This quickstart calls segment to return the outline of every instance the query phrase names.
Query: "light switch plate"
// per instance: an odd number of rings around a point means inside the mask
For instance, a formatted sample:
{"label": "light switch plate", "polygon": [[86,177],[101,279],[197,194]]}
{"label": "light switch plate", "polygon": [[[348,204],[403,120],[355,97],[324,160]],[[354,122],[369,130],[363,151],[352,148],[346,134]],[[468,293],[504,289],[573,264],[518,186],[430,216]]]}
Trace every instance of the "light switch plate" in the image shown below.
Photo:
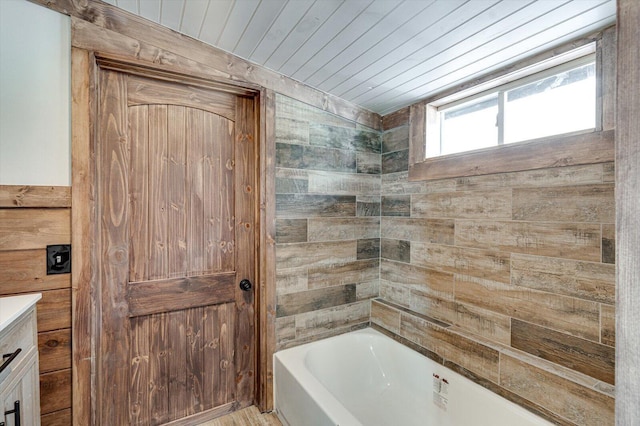
{"label": "light switch plate", "polygon": [[71,272],[71,245],[47,245],[47,275],[56,274],[63,274]]}

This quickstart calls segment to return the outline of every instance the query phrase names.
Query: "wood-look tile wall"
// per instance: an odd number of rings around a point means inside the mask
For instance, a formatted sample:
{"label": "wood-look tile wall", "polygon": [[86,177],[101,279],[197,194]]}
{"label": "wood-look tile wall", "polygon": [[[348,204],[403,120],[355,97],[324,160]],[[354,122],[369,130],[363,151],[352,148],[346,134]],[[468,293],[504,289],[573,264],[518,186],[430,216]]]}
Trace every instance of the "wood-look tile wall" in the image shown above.
{"label": "wood-look tile wall", "polygon": [[37,306],[38,345],[39,353],[41,413],[42,425],[71,425],[71,274],[46,275],[46,246],[56,244],[70,244],[71,234],[71,199],[69,187],[0,186],[0,282],[0,296],[39,292],[43,295]]}
{"label": "wood-look tile wall", "polygon": [[369,325],[370,298],[378,296],[380,241],[380,207],[381,133],[279,94],[276,98],[276,248],[277,301],[276,318],[277,350]]}
{"label": "wood-look tile wall", "polygon": [[609,425],[614,423],[615,297],[615,231],[613,163],[607,163],[422,182],[409,182],[407,168],[409,115],[405,110],[385,119],[382,148],[380,297],[372,302],[371,319],[373,324],[409,344],[417,344],[441,358],[444,363],[492,390],[560,424],[591,425]]}

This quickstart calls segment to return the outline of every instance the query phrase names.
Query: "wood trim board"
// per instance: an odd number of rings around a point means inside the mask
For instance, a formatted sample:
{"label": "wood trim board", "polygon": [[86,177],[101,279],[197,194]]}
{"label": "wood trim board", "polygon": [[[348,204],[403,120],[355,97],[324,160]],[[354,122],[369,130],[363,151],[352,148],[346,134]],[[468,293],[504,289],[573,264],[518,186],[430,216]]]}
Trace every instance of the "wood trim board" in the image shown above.
{"label": "wood trim board", "polygon": [[618,46],[617,65],[616,168],[616,272],[617,279],[616,300],[616,424],[620,426],[640,423],[640,356],[640,308],[640,257],[637,252],[640,245],[640,204],[637,197],[640,192],[640,107],[640,58],[638,54],[640,35],[640,3],[636,0],[618,0],[618,21],[617,34]]}

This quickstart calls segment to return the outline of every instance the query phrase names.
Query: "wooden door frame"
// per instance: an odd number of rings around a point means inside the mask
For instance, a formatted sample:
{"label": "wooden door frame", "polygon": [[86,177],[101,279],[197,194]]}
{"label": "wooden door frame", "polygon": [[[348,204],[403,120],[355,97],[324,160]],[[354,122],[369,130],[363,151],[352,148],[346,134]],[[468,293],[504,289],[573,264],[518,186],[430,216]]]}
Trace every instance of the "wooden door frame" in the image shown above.
{"label": "wooden door frame", "polygon": [[95,286],[100,262],[97,256],[96,194],[94,184],[96,175],[95,156],[97,112],[96,104],[98,68],[117,70],[139,75],[156,76],[166,80],[222,90],[243,96],[253,96],[256,114],[256,147],[258,191],[254,191],[256,199],[256,255],[255,328],[256,370],[254,402],[263,412],[273,408],[273,375],[272,358],[275,347],[275,97],[274,91],[253,85],[227,81],[216,81],[196,70],[179,69],[141,61],[131,58],[123,58],[105,55],[73,47],[71,64],[72,118],[71,122],[72,136],[71,150],[72,162],[72,244],[74,248],[74,260],[72,266],[72,367],[73,425],[96,425],[96,377],[97,365],[96,342],[100,335],[100,305]]}

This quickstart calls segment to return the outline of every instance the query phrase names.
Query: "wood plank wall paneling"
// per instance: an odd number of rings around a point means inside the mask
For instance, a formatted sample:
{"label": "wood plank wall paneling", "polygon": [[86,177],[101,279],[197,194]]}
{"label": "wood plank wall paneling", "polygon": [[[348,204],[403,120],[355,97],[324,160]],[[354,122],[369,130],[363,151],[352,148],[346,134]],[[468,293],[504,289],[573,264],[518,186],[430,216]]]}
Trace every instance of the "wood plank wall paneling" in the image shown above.
{"label": "wood plank wall paneling", "polygon": [[38,324],[38,345],[40,361],[41,401],[42,424],[56,426],[71,425],[71,274],[46,275],[46,244],[67,244],[71,242],[70,187],[4,186],[0,189],[0,268],[3,272],[0,276],[0,296],[36,292],[41,292],[44,298],[37,304]]}
{"label": "wood plank wall paneling", "polygon": [[292,346],[367,325],[369,320],[369,299],[378,295],[379,278],[380,226],[380,181],[382,138],[380,133],[349,120],[340,118],[281,95],[275,95],[275,130],[276,150],[275,161],[276,239],[276,336],[278,349]]}
{"label": "wood plank wall paneling", "polygon": [[640,116],[640,58],[638,54],[640,34],[640,3],[634,0],[618,0],[617,55],[617,106],[616,129],[617,133],[616,148],[616,230],[618,237],[616,245],[616,256],[618,277],[616,322],[618,326],[617,332],[616,349],[618,398],[616,400],[616,424],[620,426],[640,423],[640,359],[638,355],[640,348],[640,261],[637,250],[640,245],[640,204],[637,199],[640,189]]}
{"label": "wood plank wall paneling", "polygon": [[[416,115],[404,111],[383,120],[381,200],[381,250],[379,296],[371,305],[371,323],[389,333],[417,344],[442,358],[441,362],[495,392],[559,424],[592,425],[614,424],[615,336],[615,248],[616,242],[614,193],[618,191],[611,176],[616,168],[608,156],[605,163],[597,155],[584,165],[411,182],[408,170],[392,166],[396,152],[409,150],[410,128],[422,125],[410,122]],[[289,340],[297,331],[297,323],[281,323],[283,333]],[[586,137],[613,142],[613,129]],[[611,52],[603,52],[603,60],[611,60]],[[289,279],[286,283],[297,289],[299,285]]]}

